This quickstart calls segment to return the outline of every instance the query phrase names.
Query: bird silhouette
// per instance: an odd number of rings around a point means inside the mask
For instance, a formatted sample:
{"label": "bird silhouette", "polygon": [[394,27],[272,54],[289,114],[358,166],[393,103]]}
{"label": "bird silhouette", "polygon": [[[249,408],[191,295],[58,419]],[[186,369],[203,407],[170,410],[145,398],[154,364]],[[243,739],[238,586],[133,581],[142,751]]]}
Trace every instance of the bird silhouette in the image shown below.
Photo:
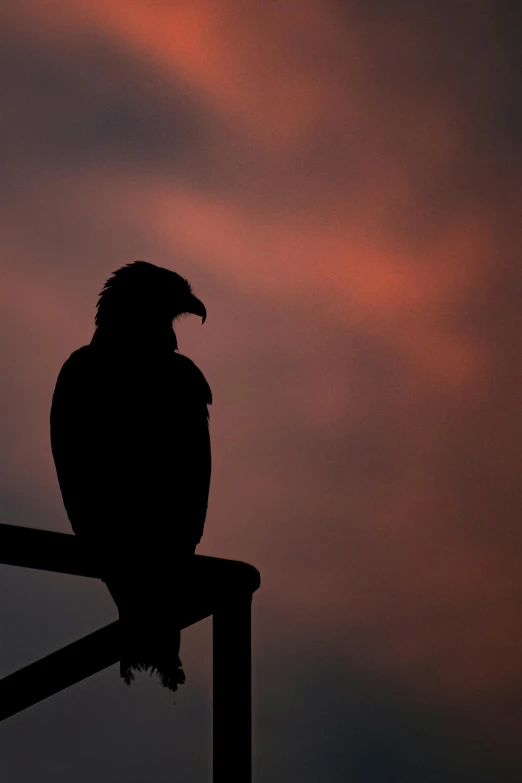
{"label": "bird silhouette", "polygon": [[173,321],[185,312],[206,318],[206,308],[194,295],[188,281],[173,271],[138,260],[115,271],[101,290],[95,321],[96,328],[91,343],[78,349],[67,359],[58,376],[51,407],[51,445],[61,492],[70,523],[87,557],[98,569],[118,607],[122,634],[121,676],[128,685],[138,670],[158,674],[162,685],[173,691],[186,679],[179,659],[180,631],[177,620],[184,597],[184,575],[203,533],[208,501],[211,467],[208,406],[213,400],[205,376],[189,358],[179,354]]}

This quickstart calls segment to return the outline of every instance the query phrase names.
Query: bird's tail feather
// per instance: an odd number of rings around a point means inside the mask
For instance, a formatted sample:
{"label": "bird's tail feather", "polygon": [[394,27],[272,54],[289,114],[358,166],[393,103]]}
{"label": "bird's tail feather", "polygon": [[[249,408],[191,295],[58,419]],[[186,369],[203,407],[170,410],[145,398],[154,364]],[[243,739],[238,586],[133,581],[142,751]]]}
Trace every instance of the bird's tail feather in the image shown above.
{"label": "bird's tail feather", "polygon": [[173,692],[177,691],[179,685],[185,683],[185,674],[181,666],[174,662],[174,664],[168,664],[156,665],[152,663],[144,661],[130,661],[122,659],[120,663],[120,674],[126,685],[130,685],[135,678],[134,672],[149,671],[150,676],[156,674],[162,686]]}
{"label": "bird's tail feather", "polygon": [[122,622],[122,653],[120,663],[120,675],[126,684],[130,685],[135,678],[135,672],[149,672],[151,677],[155,673],[163,686],[174,693],[185,681],[185,676],[179,656],[180,633],[177,628],[167,627],[162,623],[140,622],[141,618],[122,618],[120,613],[120,618]]}

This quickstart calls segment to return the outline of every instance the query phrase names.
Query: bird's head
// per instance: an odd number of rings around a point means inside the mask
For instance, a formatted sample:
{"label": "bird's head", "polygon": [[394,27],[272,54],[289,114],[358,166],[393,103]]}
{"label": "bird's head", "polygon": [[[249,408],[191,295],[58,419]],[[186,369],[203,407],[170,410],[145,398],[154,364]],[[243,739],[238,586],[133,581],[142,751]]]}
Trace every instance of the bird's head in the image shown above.
{"label": "bird's head", "polygon": [[199,315],[204,323],[206,316],[206,309],[202,302],[194,295],[188,281],[175,272],[144,261],[135,261],[115,271],[105,284],[99,298],[95,320],[98,330],[113,333],[121,330],[126,332],[138,330],[152,332],[172,327],[172,322],[179,316],[189,313]]}

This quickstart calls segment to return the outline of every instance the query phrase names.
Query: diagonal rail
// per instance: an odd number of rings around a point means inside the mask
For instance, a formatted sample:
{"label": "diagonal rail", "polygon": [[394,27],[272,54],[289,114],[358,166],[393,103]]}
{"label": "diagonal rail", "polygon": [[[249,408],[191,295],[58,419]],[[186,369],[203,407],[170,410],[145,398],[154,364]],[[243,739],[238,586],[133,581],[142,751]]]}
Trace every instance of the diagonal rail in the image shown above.
{"label": "diagonal rail", "polygon": [[6,719],[118,662],[120,657],[119,648],[119,621],[116,621],[27,666],[0,680],[0,720]]}

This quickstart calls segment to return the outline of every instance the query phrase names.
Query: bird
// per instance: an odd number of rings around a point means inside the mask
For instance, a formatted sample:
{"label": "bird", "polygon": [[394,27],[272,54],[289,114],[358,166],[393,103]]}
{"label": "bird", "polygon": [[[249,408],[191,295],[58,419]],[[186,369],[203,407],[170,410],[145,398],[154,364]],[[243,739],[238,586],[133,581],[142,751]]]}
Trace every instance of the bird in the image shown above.
{"label": "bird", "polygon": [[174,692],[186,679],[179,656],[180,641],[179,618],[184,596],[183,578],[202,536],[207,512],[211,472],[209,412],[213,394],[204,375],[193,361],[179,352],[173,321],[186,314],[196,314],[205,322],[207,310],[185,278],[171,270],[139,259],[114,271],[104,285],[96,305],[95,330],[90,342],[72,353],[59,372],[52,399],[50,417],[51,448],[66,514],[85,557],[97,570],[118,607],[121,631],[120,675],[128,685],[141,670],[157,675],[164,687]]}

